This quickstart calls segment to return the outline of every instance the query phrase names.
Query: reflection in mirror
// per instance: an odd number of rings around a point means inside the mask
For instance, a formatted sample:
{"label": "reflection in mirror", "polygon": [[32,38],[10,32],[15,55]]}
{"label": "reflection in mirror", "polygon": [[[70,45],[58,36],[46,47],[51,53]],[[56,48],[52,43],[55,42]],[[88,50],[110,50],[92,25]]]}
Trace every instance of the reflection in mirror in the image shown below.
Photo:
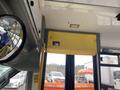
{"label": "reflection in mirror", "polygon": [[24,35],[23,30],[23,23],[21,23],[21,19],[20,21],[17,17],[6,15],[8,16],[1,16],[0,19],[0,61],[3,61],[9,58],[17,51],[18,51],[21,46],[23,42],[23,35],[24,37],[23,33]]}

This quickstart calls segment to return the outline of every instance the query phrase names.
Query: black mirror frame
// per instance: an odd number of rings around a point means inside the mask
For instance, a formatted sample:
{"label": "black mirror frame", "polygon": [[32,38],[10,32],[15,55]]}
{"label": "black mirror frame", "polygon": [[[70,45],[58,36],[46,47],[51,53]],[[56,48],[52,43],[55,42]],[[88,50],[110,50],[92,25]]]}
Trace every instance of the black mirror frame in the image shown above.
{"label": "black mirror frame", "polygon": [[6,63],[12,60],[20,53],[24,46],[26,39],[26,30],[25,26],[23,22],[18,16],[6,14],[2,14],[4,15],[0,15],[0,18],[6,16],[7,16],[11,17],[15,19],[19,22],[22,27],[23,33],[22,42],[20,46],[11,56],[4,60],[1,60],[0,63]]}

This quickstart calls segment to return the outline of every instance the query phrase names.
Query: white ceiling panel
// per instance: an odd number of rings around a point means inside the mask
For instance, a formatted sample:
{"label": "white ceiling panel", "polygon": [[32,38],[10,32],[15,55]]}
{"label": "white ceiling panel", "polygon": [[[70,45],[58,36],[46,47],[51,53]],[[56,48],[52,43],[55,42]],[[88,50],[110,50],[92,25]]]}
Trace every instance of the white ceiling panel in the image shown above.
{"label": "white ceiling panel", "polygon": [[120,0],[54,0],[56,1],[60,1],[69,2],[80,3],[89,4],[96,5],[107,6],[116,7],[120,7]]}
{"label": "white ceiling panel", "polygon": [[[51,4],[46,3],[44,12],[46,20],[46,24],[47,28],[63,30],[75,31],[92,32],[96,32],[101,34],[101,43],[102,47],[115,47],[120,48],[120,21],[117,21],[116,17],[115,17],[120,11],[120,9],[118,8],[105,7],[84,5],[80,5],[80,6],[77,4],[63,5],[61,8],[58,4],[58,6],[53,6],[55,5]],[[70,24],[75,24],[79,25],[79,28],[70,28]],[[73,7],[74,6],[76,7]]]}

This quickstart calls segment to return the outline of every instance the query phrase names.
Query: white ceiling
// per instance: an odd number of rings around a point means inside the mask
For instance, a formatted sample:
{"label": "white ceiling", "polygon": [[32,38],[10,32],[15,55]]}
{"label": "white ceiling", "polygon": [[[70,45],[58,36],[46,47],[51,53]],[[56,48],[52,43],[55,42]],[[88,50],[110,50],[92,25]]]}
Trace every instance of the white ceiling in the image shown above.
{"label": "white ceiling", "polygon": [[91,4],[96,5],[109,6],[116,7],[120,7],[120,0],[56,0],[54,1],[58,1],[71,2],[78,3]]}
{"label": "white ceiling", "polygon": [[[46,1],[45,4],[45,8],[44,12],[46,20],[46,24],[47,28],[63,30],[77,31],[90,32],[95,32],[100,33],[101,37],[101,43],[102,47],[111,47],[120,48],[120,22],[118,21],[117,20],[115,16],[120,12],[120,8],[104,7],[97,6],[83,5],[78,4],[62,3]],[[78,24],[81,26],[78,28],[70,28],[70,24]]]}

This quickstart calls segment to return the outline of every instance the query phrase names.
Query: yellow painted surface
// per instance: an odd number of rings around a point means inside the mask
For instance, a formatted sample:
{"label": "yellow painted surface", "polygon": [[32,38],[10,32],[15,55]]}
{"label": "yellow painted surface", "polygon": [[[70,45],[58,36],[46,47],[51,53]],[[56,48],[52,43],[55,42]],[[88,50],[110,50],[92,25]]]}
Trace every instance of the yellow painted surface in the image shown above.
{"label": "yellow painted surface", "polygon": [[40,60],[39,68],[38,77],[38,90],[41,90],[42,79],[42,75],[44,62],[44,48],[42,48],[41,51],[40,57],[41,55]]}
{"label": "yellow painted surface", "polygon": [[[56,53],[68,54],[73,55],[73,54],[82,55],[95,55],[96,53],[97,48],[96,41],[96,35],[94,34],[88,34],[78,33],[62,32],[49,31],[48,35],[48,39],[47,52]],[[60,42],[58,46],[53,45],[54,40],[55,41]]]}

